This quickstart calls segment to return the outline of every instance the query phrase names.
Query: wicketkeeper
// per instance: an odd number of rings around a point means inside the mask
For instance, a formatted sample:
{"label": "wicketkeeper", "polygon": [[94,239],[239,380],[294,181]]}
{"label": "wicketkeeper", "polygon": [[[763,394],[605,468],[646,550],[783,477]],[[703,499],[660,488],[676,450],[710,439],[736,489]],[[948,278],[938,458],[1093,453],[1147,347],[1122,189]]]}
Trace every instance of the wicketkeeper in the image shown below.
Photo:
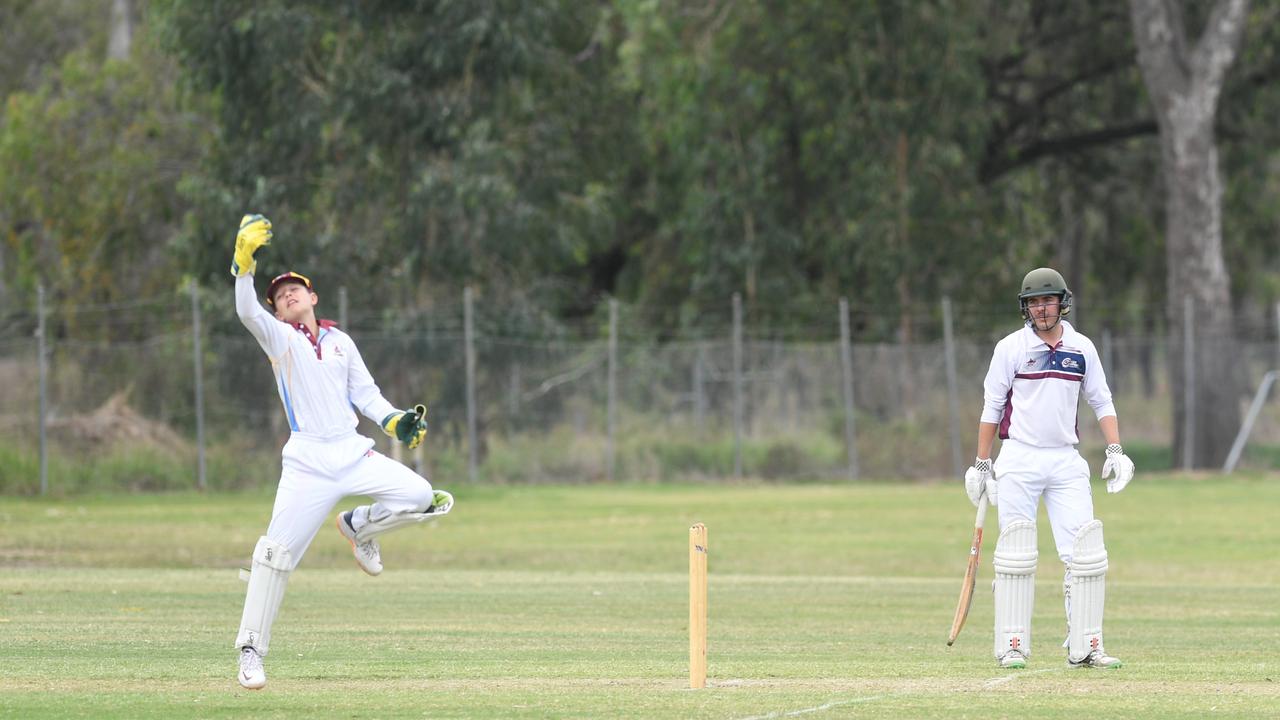
{"label": "wicketkeeper", "polygon": [[289,271],[271,280],[264,298],[275,314],[268,313],[257,300],[254,287],[255,253],[273,238],[271,223],[261,215],[246,215],[240,223],[231,271],[236,278],[236,314],[266,353],[275,375],[276,385],[292,434],[282,450],[282,470],[269,526],[255,547],[244,609],[235,647],[240,651],[239,684],[256,690],[267,683],[262,660],[268,652],[270,635],[289,577],[333,507],[345,496],[369,496],[376,502],[337,514],[338,531],[351,543],[356,562],[370,576],[383,572],[377,536],[403,526],[437,519],[452,510],[453,498],[447,491],[435,490],[427,479],[373,449],[374,441],[356,432],[358,421],[353,408],[379,423],[387,434],[415,449],[428,433],[422,404],[407,412],[395,408],[384,398],[367,369],[352,339],[330,321],[316,319],[317,295],[308,277]]}
{"label": "wicketkeeper", "polygon": [[[1031,625],[1037,557],[1037,505],[1043,496],[1059,557],[1065,564],[1064,590],[1067,622],[1067,661],[1073,667],[1119,668],[1122,662],[1106,653],[1102,639],[1104,580],[1108,565],[1101,522],[1094,518],[1089,465],[1077,451],[1077,408],[1081,391],[1095,414],[1107,445],[1101,474],[1110,493],[1120,492],[1134,476],[1134,465],[1121,448],[1115,408],[1094,343],[1063,319],[1070,311],[1072,296],[1060,272],[1040,267],[1026,274],[1018,295],[1025,326],[997,343],[984,384],[984,408],[979,425],[976,459],[965,475],[965,491],[976,506],[985,491],[991,504],[997,506],[1000,531],[994,554],[995,656],[1003,668],[1024,668],[1031,651]],[[993,466],[990,453],[997,431],[1003,443]]]}

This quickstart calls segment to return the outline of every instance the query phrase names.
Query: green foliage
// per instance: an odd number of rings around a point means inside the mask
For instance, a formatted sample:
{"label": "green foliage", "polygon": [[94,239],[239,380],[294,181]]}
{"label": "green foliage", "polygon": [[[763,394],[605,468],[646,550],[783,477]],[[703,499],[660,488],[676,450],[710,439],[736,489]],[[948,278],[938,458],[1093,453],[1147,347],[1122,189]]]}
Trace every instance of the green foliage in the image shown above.
{"label": "green foliage", "polygon": [[[1150,443],[1130,441],[1126,440],[1123,445],[1126,453],[1134,462],[1136,467],[1140,468],[1144,474],[1148,472],[1166,472],[1173,469],[1173,454],[1171,448],[1167,445],[1155,445]],[[1280,467],[1280,463],[1267,465],[1266,467]],[[1100,457],[1101,450],[1089,457]]]}
{"label": "green foliage", "polygon": [[729,293],[742,290],[750,317],[772,323],[775,313],[794,313],[798,300],[850,294],[856,306],[904,313],[936,296],[982,260],[973,250],[991,239],[974,231],[985,203],[970,161],[982,142],[983,99],[975,21],[962,10],[918,5],[742,2],[712,13],[679,12],[679,3],[628,4],[621,76],[638,95],[650,170],[648,213],[661,219],[642,261],[645,299],[662,309],[672,297],[689,303],[682,313],[660,318],[671,324],[686,323],[699,308],[723,304]]}
{"label": "green foliage", "polygon": [[1280,129],[1275,121],[1280,109],[1280,93],[1276,92],[1274,79],[1280,71],[1280,12],[1270,3],[1254,3],[1235,71],[1228,74],[1220,103],[1218,128],[1223,168],[1223,253],[1231,274],[1233,296],[1251,299],[1241,310],[1256,310],[1250,321],[1269,324],[1274,322],[1272,309],[1280,298],[1280,149]]}
{"label": "green foliage", "polygon": [[[166,292],[186,275],[222,288],[236,220],[247,210],[266,212],[277,225],[277,241],[264,258],[264,275],[288,268],[306,270],[324,287],[349,286],[353,307],[423,308],[472,285],[501,306],[561,323],[592,315],[607,294],[642,306],[646,331],[662,338],[712,321],[734,291],[743,294],[749,322],[783,333],[816,325],[836,296],[850,297],[858,337],[911,337],[943,293],[997,308],[1027,267],[1048,262],[1062,267],[1086,315],[1116,329],[1162,322],[1131,308],[1165,299],[1156,132],[1136,69],[1129,17],[1122,6],[1102,0],[1065,4],[739,2],[693,7],[674,0],[613,4],[569,2],[330,2],[163,0],[141,3],[134,51],[127,62],[104,62],[108,2],[19,0],[0,7],[0,299],[29,292],[41,278],[61,297],[103,303]],[[1223,93],[1220,135],[1226,189],[1224,251],[1237,298],[1257,320],[1280,295],[1275,144],[1277,33],[1273,6],[1254,4],[1240,60]],[[1005,317],[968,312],[960,324],[984,332]],[[87,330],[105,337],[129,336],[108,323]],[[1206,3],[1192,4],[1191,24],[1204,22]]]}
{"label": "green foliage", "polygon": [[20,444],[0,443],[0,494],[11,495],[37,495],[40,491],[39,455],[37,450],[30,444]]}
{"label": "green foliage", "polygon": [[[410,5],[383,4],[209,3],[172,0],[153,6],[167,44],[195,86],[218,96],[220,135],[208,167],[184,186],[194,209],[182,242],[188,260],[211,278],[225,253],[228,219],[249,207],[271,216],[278,236],[266,261],[267,268],[313,268],[322,285],[347,284],[360,303],[409,305],[424,292],[457,291],[466,282],[488,286],[496,293],[528,286],[534,278],[572,275],[591,264],[609,192],[582,167],[573,126],[588,122],[566,111],[584,87],[565,54],[587,44],[592,13],[567,3],[554,19],[546,4],[422,2]],[[381,279],[376,289],[365,282],[371,276]]]}
{"label": "green foliage", "polygon": [[[735,447],[730,433],[700,433],[686,427],[669,427],[650,421],[648,430],[623,432],[616,451],[617,477],[643,483],[696,481],[733,476]],[[505,483],[569,483],[601,481],[607,477],[605,438],[562,427],[546,434],[525,434],[490,440],[480,471],[485,481]],[[785,435],[764,440],[744,440],[742,451],[744,475],[751,478],[811,481],[842,473],[843,447],[835,438],[822,434]],[[465,473],[465,457],[445,462],[455,467],[454,473],[437,473],[438,477],[462,477]]]}
{"label": "green foliage", "polygon": [[[111,4],[94,0],[8,0],[0,4],[0,100],[18,91],[32,91],[38,88],[49,75],[56,76],[63,57],[69,53],[82,48],[100,57],[106,49],[106,32]],[[4,116],[4,107],[0,102],[0,117]]]}
{"label": "green foliage", "polygon": [[[54,440],[51,444],[48,461],[48,494],[53,497],[68,497],[94,494],[188,491],[197,488],[197,460],[195,451],[189,447],[177,450],[143,445],[111,447],[96,451],[81,447],[64,447]],[[249,454],[231,445],[216,445],[207,450],[206,473],[210,490],[235,490],[249,488],[272,487],[279,478],[280,464],[278,453],[258,451]],[[33,496],[40,494],[38,446],[34,443],[25,442],[20,444],[0,443],[0,495]]]}
{"label": "green foliage", "polygon": [[[132,62],[105,62],[83,49],[69,54],[35,91],[10,94],[0,132],[0,226],[9,230],[1,239],[15,255],[12,280],[29,298],[38,280],[51,287],[53,302],[65,298],[78,304],[105,304],[165,293],[177,287],[185,271],[169,247],[169,239],[186,212],[174,188],[186,170],[198,163],[208,129],[198,115],[183,110],[170,64],[143,43]],[[131,329],[114,327],[109,317],[74,330],[82,337],[132,338]]]}

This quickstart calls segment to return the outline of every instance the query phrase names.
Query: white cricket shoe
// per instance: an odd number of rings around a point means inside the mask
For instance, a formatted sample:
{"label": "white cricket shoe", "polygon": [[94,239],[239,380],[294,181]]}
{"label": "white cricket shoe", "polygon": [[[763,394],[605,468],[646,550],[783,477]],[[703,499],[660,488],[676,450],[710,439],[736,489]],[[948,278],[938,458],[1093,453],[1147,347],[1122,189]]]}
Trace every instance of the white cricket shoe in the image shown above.
{"label": "white cricket shoe", "polygon": [[363,571],[372,576],[378,576],[384,569],[380,559],[380,548],[378,542],[373,539],[361,542],[356,539],[356,532],[350,523],[353,510],[337,515],[337,526],[341,534],[350,542],[356,562]]}
{"label": "white cricket shoe", "polygon": [[1100,645],[1097,649],[1093,650],[1084,658],[1078,662],[1072,661],[1068,657],[1068,665],[1071,667],[1087,667],[1103,669],[1122,668],[1122,660],[1108,655]]}
{"label": "white cricket shoe", "polygon": [[262,657],[254,648],[245,646],[240,653],[238,680],[242,687],[253,690],[260,689],[266,685],[266,678]]}
{"label": "white cricket shoe", "polygon": [[1026,656],[1019,650],[1008,650],[999,660],[999,664],[1001,668],[1014,669],[1021,669],[1026,667]]}

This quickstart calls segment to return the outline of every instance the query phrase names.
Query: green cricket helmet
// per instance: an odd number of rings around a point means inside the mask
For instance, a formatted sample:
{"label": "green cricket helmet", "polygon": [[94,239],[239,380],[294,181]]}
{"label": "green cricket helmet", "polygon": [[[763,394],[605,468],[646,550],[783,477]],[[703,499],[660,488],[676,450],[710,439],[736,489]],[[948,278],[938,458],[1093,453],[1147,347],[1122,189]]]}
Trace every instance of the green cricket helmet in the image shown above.
{"label": "green cricket helmet", "polygon": [[1031,319],[1027,306],[1028,299],[1048,295],[1057,295],[1060,299],[1060,309],[1059,318],[1067,316],[1070,311],[1072,295],[1062,275],[1056,270],[1046,267],[1041,267],[1028,272],[1022,281],[1020,291],[1018,295],[1022,318],[1030,324]]}

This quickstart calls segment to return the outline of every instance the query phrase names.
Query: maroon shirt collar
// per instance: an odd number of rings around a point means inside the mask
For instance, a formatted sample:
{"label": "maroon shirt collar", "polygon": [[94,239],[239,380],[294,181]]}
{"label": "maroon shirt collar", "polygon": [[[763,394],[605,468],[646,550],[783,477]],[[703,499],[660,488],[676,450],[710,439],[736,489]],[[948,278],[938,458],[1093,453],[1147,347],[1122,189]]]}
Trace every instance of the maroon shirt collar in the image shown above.
{"label": "maroon shirt collar", "polygon": [[[318,359],[322,359],[322,350],[319,342],[319,338],[313,335],[305,323],[297,323],[292,325],[307,338],[312,344]],[[319,329],[323,330],[338,327],[334,321],[326,319],[321,319],[317,321]]]}

